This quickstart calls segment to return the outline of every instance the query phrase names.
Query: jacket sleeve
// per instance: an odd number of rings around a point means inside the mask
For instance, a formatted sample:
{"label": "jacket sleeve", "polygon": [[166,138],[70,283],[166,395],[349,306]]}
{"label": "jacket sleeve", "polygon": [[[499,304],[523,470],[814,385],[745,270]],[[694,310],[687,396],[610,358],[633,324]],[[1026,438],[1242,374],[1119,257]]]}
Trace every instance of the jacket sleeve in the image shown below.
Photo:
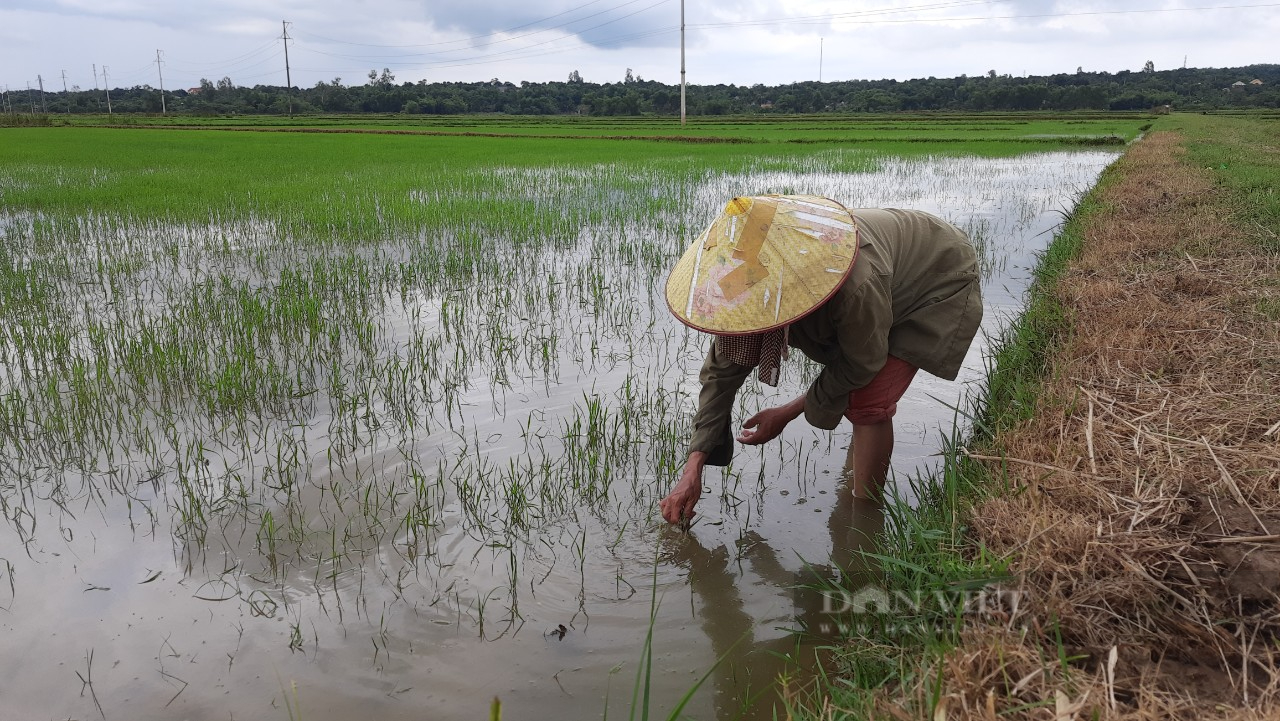
{"label": "jacket sleeve", "polygon": [[720,356],[717,351],[717,345],[713,340],[699,375],[701,386],[697,411],[693,420],[693,431],[689,450],[708,453],[707,466],[726,466],[731,459],[733,451],[733,438],[730,428],[732,410],[737,392],[754,367],[739,365]]}
{"label": "jacket sleeve", "polygon": [[832,309],[831,318],[836,327],[838,358],[826,365],[811,385],[805,400],[805,417],[810,424],[818,428],[830,430],[836,427],[847,409],[850,393],[869,384],[886,363],[888,355],[888,338],[893,320],[892,298],[888,277],[878,276],[863,284],[856,292]]}

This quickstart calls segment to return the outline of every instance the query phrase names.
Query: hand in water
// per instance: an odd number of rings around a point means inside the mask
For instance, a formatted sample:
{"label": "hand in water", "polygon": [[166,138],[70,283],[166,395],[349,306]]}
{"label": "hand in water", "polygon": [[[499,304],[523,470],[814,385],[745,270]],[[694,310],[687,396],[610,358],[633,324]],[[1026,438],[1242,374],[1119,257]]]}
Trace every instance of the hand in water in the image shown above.
{"label": "hand in water", "polygon": [[692,454],[686,465],[679,481],[673,490],[660,503],[660,509],[663,517],[668,523],[675,524],[690,521],[696,514],[694,507],[702,495],[702,473],[704,454]]}

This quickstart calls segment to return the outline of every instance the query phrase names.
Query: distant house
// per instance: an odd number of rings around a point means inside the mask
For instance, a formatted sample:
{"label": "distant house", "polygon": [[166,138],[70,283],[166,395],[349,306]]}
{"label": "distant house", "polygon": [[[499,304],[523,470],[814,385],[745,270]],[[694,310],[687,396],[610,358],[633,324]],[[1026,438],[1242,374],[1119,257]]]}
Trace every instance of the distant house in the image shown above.
{"label": "distant house", "polygon": [[189,95],[198,95],[202,93],[203,88],[199,87],[188,88],[186,92]]}
{"label": "distant house", "polygon": [[774,105],[768,102],[759,104],[759,108],[762,110],[769,110],[773,109]]}
{"label": "distant house", "polygon": [[1237,81],[1231,85],[1231,89],[1234,91],[1242,91],[1246,88],[1246,84],[1242,81]]}
{"label": "distant house", "polygon": [[1262,80],[1260,79],[1254,78],[1256,79],[1251,80],[1249,84],[1252,85],[1256,86],[1260,86],[1264,84]]}

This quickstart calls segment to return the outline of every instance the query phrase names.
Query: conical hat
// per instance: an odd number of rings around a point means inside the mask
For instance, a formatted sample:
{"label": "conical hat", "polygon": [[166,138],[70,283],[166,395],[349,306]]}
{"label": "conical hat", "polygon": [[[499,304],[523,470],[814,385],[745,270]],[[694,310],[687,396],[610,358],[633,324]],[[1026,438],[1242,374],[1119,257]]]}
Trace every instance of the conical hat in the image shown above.
{"label": "conical hat", "polygon": [[669,309],[683,323],[703,332],[726,335],[762,332],[795,322],[826,301],[841,285],[853,267],[858,245],[855,219],[843,205],[824,197],[800,195],[770,195],[734,198],[674,266],[667,280],[666,293]]}

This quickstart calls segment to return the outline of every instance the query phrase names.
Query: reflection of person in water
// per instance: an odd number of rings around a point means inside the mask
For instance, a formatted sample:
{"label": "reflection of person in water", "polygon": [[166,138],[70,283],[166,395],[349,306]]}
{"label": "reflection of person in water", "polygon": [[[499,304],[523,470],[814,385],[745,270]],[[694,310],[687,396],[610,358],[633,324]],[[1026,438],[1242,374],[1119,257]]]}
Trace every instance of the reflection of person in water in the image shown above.
{"label": "reflection of person in water", "polygon": [[796,572],[785,568],[772,548],[754,532],[748,532],[738,544],[737,556],[746,560],[751,573],[773,587],[791,589],[797,634],[762,640],[756,638],[756,620],[747,612],[741,593],[742,579],[734,570],[737,565],[724,545],[712,551],[701,544],[692,532],[668,539],[672,562],[688,569],[690,586],[701,605],[700,622],[720,663],[714,676],[716,715],[722,719],[776,719],[779,679],[785,677],[813,678],[822,640],[838,636],[840,618],[832,612],[842,605],[839,599],[832,603],[829,589],[834,585],[855,591],[869,584],[879,584],[879,571],[864,551],[874,551],[876,539],[883,527],[883,511],[879,501],[854,497],[851,485],[844,481],[837,490],[836,503],[828,522],[832,543],[831,564],[808,564]]}
{"label": "reflection of person in water", "polygon": [[676,486],[661,503],[662,516],[671,524],[691,518],[702,491],[702,475],[705,465],[727,465],[733,452],[730,416],[736,393],[754,367],[763,383],[777,385],[780,363],[789,344],[824,366],[807,393],[782,406],[762,410],[746,420],[737,440],[753,446],[776,438],[801,412],[815,427],[832,430],[843,416],[853,423],[852,494],[862,498],[878,497],[885,480],[894,443],[892,419],[897,403],[919,369],[953,381],[982,319],[975,251],[961,231],[928,213],[906,210],[848,210],[835,201],[815,196],[763,196],[734,199],[677,263],[665,288],[670,309],[684,324],[716,336],[700,372],[701,389],[688,460]]}

